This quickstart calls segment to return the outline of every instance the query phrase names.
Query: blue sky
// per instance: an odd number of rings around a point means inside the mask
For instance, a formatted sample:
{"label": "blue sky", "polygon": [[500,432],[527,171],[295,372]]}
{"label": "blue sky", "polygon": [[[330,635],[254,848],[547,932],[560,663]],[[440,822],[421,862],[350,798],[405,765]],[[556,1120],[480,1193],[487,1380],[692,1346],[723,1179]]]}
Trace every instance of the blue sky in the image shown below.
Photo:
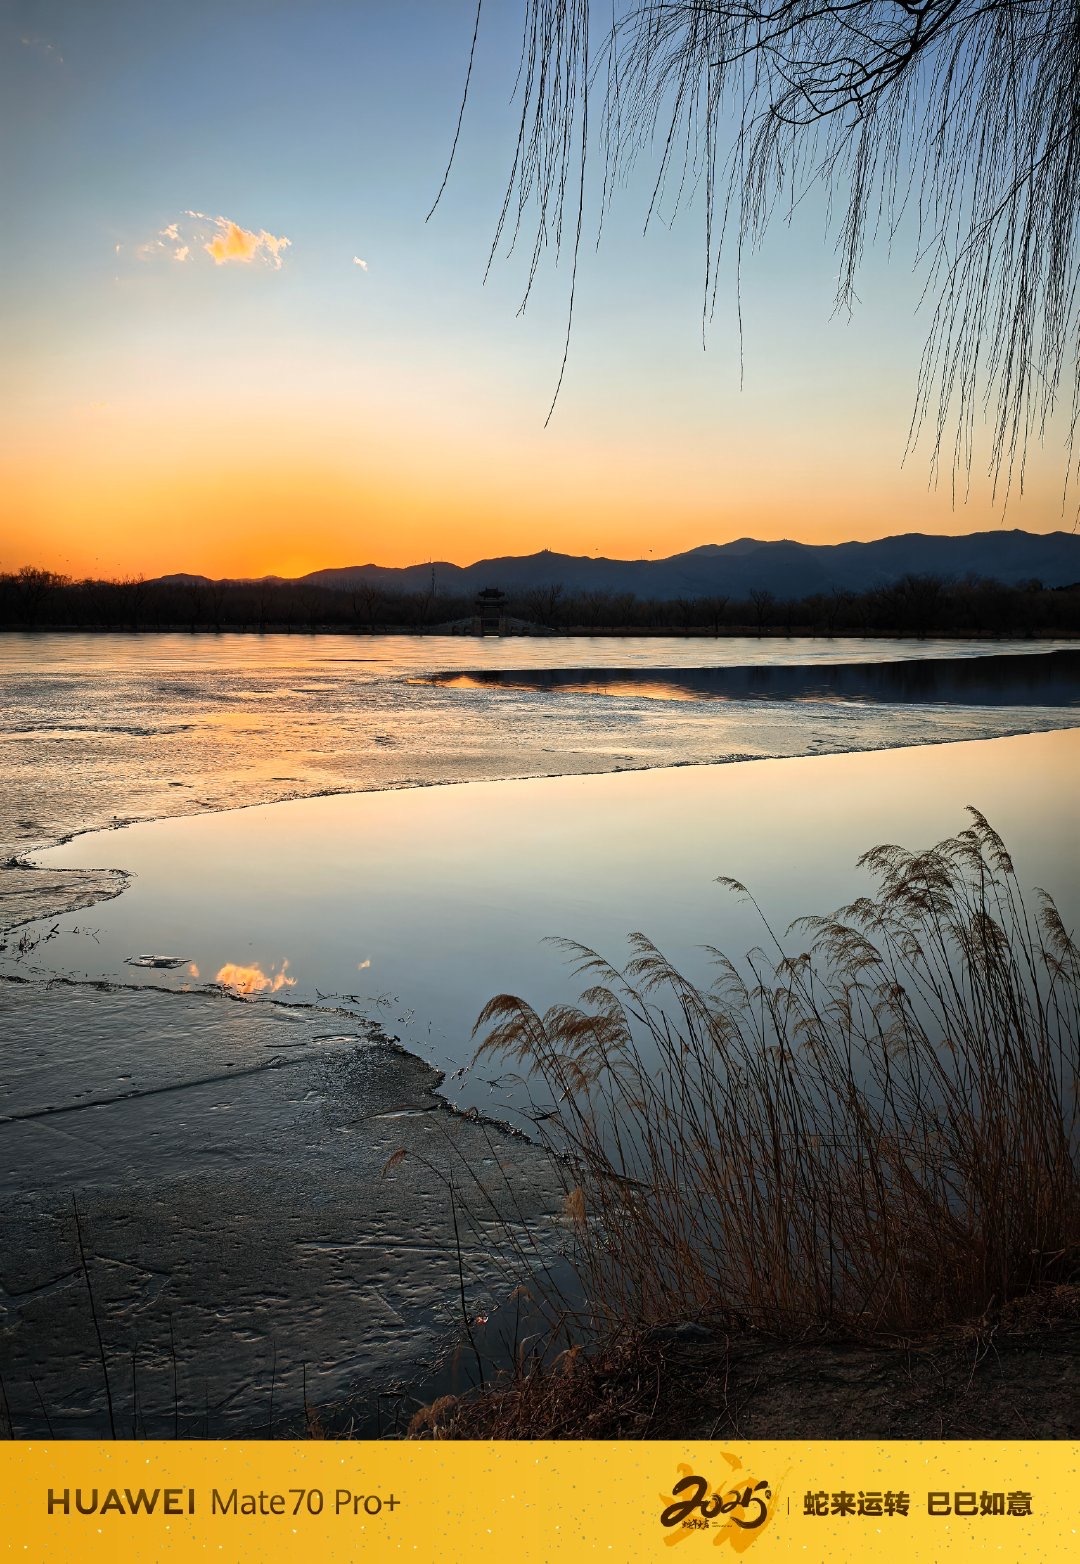
{"label": "blue sky", "polygon": [[[734,266],[724,265],[707,351],[702,350],[703,212],[700,198],[641,233],[654,171],[647,157],[625,185],[594,247],[599,181],[592,182],[568,372],[550,427],[543,427],[562,356],[569,269],[546,258],[526,312],[519,316],[528,248],[484,271],[512,156],[520,12],[514,3],[486,7],[458,155],[439,209],[425,222],[452,141],[472,31],[473,5],[452,0],[188,0],[172,6],[152,0],[14,0],[0,18],[0,105],[6,209],[3,317],[7,427],[0,450],[6,496],[0,565],[40,560],[77,572],[294,570],[375,558],[387,564],[553,547],[581,553],[657,554],[744,534],[826,541],[908,530],[959,532],[1003,523],[980,481],[966,507],[928,488],[929,451],[923,446],[900,468],[924,330],[908,246],[869,253],[854,320],[832,318],[836,263],[818,196],[743,262],[744,385],[740,381]],[[1033,461],[1028,498],[1010,506],[1006,523],[1045,531],[1062,525],[1060,449]],[[262,233],[289,246],[213,259],[219,217],[254,243]]]}

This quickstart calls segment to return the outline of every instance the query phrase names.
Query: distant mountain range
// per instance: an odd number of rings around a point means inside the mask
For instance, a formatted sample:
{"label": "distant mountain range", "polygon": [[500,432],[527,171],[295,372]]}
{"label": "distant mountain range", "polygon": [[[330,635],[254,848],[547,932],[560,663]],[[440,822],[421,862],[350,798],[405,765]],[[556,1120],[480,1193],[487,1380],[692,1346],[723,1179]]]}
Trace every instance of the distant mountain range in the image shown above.
{"label": "distant mountain range", "polygon": [[[973,576],[1014,584],[1035,578],[1048,588],[1080,583],[1080,535],[1058,531],[1044,535],[1012,530],[945,536],[910,533],[868,542],[816,545],[788,541],[764,542],[746,538],[723,544],[709,544],[667,558],[628,560],[566,555],[545,550],[535,554],[485,559],[465,567],[441,561],[396,568],[369,564],[317,570],[297,581],[344,591],[366,584],[394,592],[429,592],[433,577],[438,596],[472,596],[487,586],[516,594],[558,585],[567,593],[628,593],[646,601],[717,596],[745,600],[754,591],[769,591],[778,598],[795,598],[835,590],[864,591],[914,573],[954,579]],[[207,581],[205,577],[177,575],[160,578],[165,581]]]}

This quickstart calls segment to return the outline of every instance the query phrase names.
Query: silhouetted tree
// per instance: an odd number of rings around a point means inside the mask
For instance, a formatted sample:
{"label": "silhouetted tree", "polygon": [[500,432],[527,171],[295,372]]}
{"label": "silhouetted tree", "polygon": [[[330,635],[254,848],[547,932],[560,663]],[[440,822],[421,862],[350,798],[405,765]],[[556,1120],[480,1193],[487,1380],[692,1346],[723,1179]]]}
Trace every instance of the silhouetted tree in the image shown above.
{"label": "silhouetted tree", "polygon": [[837,302],[850,307],[864,246],[882,228],[891,240],[907,215],[928,268],[931,322],[918,383],[913,433],[930,424],[936,465],[952,428],[953,475],[971,467],[976,419],[985,404],[991,415],[991,468],[995,482],[1021,477],[1028,437],[1041,433],[1064,385],[1071,381],[1070,453],[1080,405],[1078,252],[1080,248],[1080,17],[1075,0],[611,0],[601,8],[585,0],[524,0],[524,41],[517,81],[521,114],[509,181],[492,248],[532,232],[526,300],[543,254],[571,251],[570,323],[591,150],[597,147],[601,216],[632,160],[648,149],[659,149],[649,220],[672,191],[700,185],[705,193],[706,310],[715,300],[718,255],[726,235],[754,243],[815,185],[826,189],[840,255]]}
{"label": "silhouetted tree", "polygon": [[369,632],[374,632],[376,621],[376,610],[379,600],[378,590],[369,581],[361,580],[350,588],[349,596],[354,623],[359,627],[362,622]]}
{"label": "silhouetted tree", "polygon": [[[764,589],[731,604],[722,597],[681,598],[667,601],[643,599],[624,593],[553,594],[560,628],[617,631],[630,629],[695,634],[725,630],[735,634],[781,628],[787,632],[985,635],[1075,634],[1080,631],[1080,583],[1050,590],[1035,580],[1012,586],[989,580],[946,581],[935,577],[909,575],[896,583],[861,593],[843,591],[777,600]],[[370,604],[353,591],[296,582],[243,582],[67,580],[50,572],[30,569],[0,574],[0,629],[79,627],[100,632],[149,625],[162,629],[237,629],[357,632],[360,618],[387,631],[422,631],[430,627],[431,594],[371,590]],[[472,624],[473,598],[439,596],[440,623]],[[535,590],[507,596],[508,617],[536,621]]]}
{"label": "silhouetted tree", "polygon": [[561,583],[550,583],[541,587],[530,590],[525,597],[525,617],[533,620],[549,628],[555,628],[559,621],[560,608],[564,595],[564,589]]}
{"label": "silhouetted tree", "polygon": [[751,592],[750,599],[754,611],[757,634],[762,634],[765,628],[773,622],[773,615],[775,607],[775,599],[773,594],[766,590],[756,590]]}
{"label": "silhouetted tree", "polygon": [[49,570],[35,567],[25,566],[9,578],[17,615],[26,628],[35,628],[56,595],[58,589],[66,584],[67,578]]}
{"label": "silhouetted tree", "polygon": [[120,623],[133,630],[138,630],[142,624],[147,602],[147,586],[144,578],[132,576],[122,579],[115,584],[118,598],[118,618]]}

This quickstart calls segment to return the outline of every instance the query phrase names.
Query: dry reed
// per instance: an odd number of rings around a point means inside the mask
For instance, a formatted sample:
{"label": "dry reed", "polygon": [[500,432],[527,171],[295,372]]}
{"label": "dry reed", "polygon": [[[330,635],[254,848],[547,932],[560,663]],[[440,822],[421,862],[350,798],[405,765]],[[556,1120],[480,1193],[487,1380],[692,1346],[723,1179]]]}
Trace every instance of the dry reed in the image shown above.
{"label": "dry reed", "polygon": [[[491,999],[476,1025],[487,1030],[477,1055],[510,1055],[547,1086],[556,1108],[537,1128],[563,1162],[576,1270],[592,1321],[603,1331],[707,1316],[727,1327],[907,1334],[970,1319],[1031,1289],[1072,1275],[1078,1255],[1077,1079],[1080,954],[1048,894],[1030,912],[1002,840],[974,808],[970,828],[924,852],[879,846],[863,856],[877,889],[836,913],[792,924],[808,947],[791,955],[767,926],[770,953],[756,948],[739,965],[713,949],[718,979],[708,991],[684,979],[644,935],[632,935],[635,956],[621,972],[592,950],[564,941],[578,972],[593,979],[577,1006],[557,1005],[542,1016],[513,995]],[[721,882],[751,900],[743,885]]]}

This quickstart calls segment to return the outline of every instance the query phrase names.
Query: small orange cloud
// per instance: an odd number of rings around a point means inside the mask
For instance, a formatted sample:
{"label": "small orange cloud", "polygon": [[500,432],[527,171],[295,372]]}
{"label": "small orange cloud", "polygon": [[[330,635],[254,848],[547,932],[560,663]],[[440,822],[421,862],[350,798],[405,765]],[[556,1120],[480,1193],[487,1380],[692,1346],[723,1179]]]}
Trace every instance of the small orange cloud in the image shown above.
{"label": "small orange cloud", "polygon": [[281,252],[292,243],[287,237],[276,237],[264,229],[257,233],[243,228],[234,221],[219,216],[215,221],[219,232],[202,246],[218,266],[232,261],[249,263],[255,260],[262,250],[275,268],[280,269],[282,263]]}
{"label": "small orange cloud", "polygon": [[[186,210],[180,219],[168,223],[152,237],[134,246],[135,257],[140,261],[157,261],[168,258],[182,263],[197,255],[194,246],[210,256],[216,266],[238,261],[247,264],[260,260],[277,270],[281,270],[283,251],[292,244],[287,237],[275,235],[264,229],[256,232],[224,217],[213,218],[194,210]],[[115,251],[119,255],[123,246],[116,244]]]}
{"label": "small orange cloud", "polygon": [[215,976],[215,982],[233,989],[239,994],[246,995],[268,991],[275,994],[283,988],[295,986],[297,979],[285,975],[289,964],[286,959],[279,971],[266,974],[257,964],[245,967],[230,962],[221,967]]}

